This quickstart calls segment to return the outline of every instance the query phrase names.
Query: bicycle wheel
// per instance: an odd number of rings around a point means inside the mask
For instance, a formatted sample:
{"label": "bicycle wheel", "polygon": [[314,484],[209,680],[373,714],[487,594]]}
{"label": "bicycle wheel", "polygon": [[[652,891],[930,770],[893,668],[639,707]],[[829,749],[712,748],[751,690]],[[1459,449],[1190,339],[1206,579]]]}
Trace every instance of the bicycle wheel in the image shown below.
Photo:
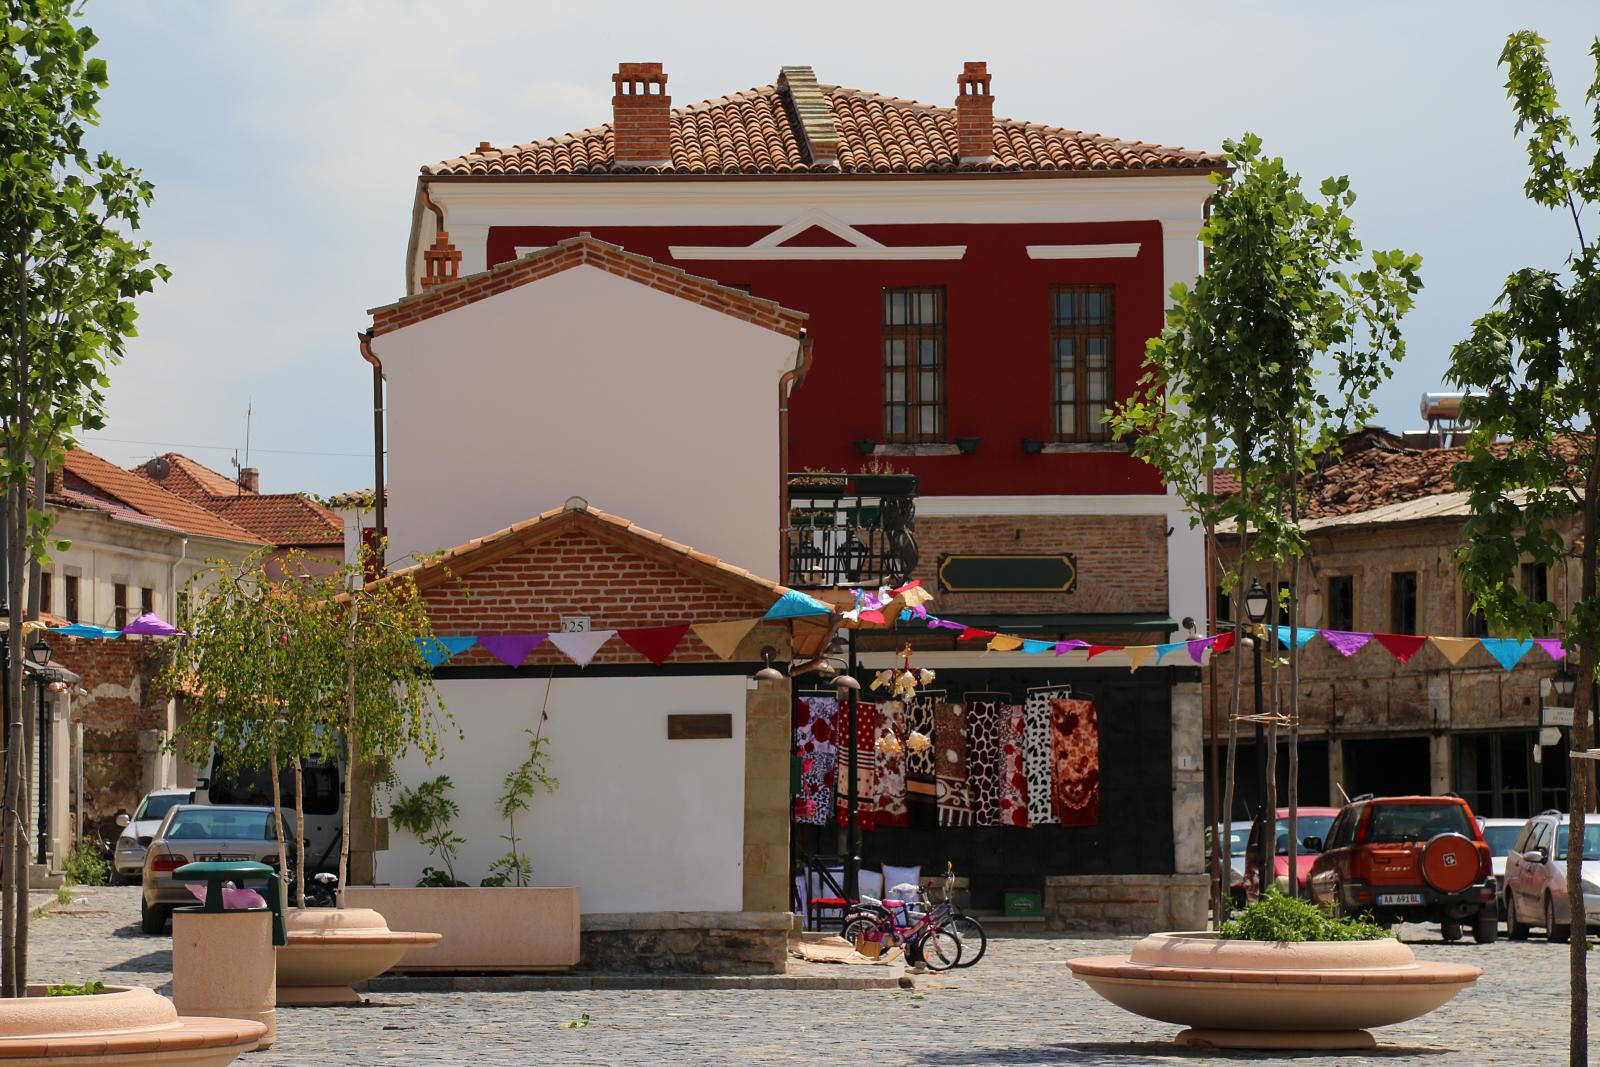
{"label": "bicycle wheel", "polygon": [[964,914],[955,916],[948,924],[961,942],[962,951],[960,960],[956,966],[963,968],[973,966],[985,955],[987,943],[986,934],[978,920]]}
{"label": "bicycle wheel", "polygon": [[916,943],[918,954],[929,970],[934,972],[945,971],[958,966],[963,952],[961,939],[950,929],[939,925],[929,930],[920,937]]}

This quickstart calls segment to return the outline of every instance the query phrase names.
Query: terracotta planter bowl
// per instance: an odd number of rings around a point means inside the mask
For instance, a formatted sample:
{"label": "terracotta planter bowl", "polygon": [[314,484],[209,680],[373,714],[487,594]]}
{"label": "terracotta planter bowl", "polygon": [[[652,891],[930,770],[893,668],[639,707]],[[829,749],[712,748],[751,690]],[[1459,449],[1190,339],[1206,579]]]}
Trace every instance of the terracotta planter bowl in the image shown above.
{"label": "terracotta planter bowl", "polygon": [[1139,942],[1128,956],[1077,958],[1067,965],[1099,995],[1126,1010],[1148,1018],[1192,1027],[1177,1036],[1179,1044],[1264,1048],[1361,1048],[1376,1044],[1365,1028],[1404,1022],[1438,1008],[1480,977],[1479,967],[1417,961],[1410,948],[1394,939],[1352,942],[1285,943],[1219,940],[1209,932],[1155,934]]}
{"label": "terracotta planter bowl", "polygon": [[239,1020],[179,1016],[170,1001],[145,988],[110,986],[101,994],[66,997],[45,997],[43,986],[30,986],[27,998],[0,1001],[0,1062],[23,1065],[89,1065],[114,1064],[219,1067],[254,1049],[266,1029],[262,1023]]}
{"label": "terracotta planter bowl", "polygon": [[362,1003],[352,986],[386,971],[410,950],[439,942],[439,933],[390,931],[379,912],[360,908],[332,909],[296,909],[285,914],[288,945],[277,948],[277,1002],[279,1006],[330,1006]]}

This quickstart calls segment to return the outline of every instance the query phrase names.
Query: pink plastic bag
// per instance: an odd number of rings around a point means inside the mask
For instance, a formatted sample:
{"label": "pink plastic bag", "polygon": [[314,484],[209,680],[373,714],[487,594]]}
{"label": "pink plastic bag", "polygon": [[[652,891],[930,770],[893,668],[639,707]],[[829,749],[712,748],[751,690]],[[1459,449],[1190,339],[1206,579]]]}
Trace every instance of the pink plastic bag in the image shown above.
{"label": "pink plastic bag", "polygon": [[[256,890],[245,888],[237,888],[225,883],[222,888],[224,910],[247,910],[267,907],[267,902]],[[206,898],[207,886],[198,884],[186,884],[185,888],[203,905]]]}

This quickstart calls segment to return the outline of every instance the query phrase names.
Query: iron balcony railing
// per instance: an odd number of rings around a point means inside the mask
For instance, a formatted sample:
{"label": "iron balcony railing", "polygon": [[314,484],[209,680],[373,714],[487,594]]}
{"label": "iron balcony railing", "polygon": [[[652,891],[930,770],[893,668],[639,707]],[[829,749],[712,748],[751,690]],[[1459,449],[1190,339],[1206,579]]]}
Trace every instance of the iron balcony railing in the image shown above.
{"label": "iron balcony railing", "polygon": [[799,473],[788,476],[787,583],[791,588],[814,589],[903,584],[915,570],[919,554],[913,531],[918,480],[912,475],[846,475]]}

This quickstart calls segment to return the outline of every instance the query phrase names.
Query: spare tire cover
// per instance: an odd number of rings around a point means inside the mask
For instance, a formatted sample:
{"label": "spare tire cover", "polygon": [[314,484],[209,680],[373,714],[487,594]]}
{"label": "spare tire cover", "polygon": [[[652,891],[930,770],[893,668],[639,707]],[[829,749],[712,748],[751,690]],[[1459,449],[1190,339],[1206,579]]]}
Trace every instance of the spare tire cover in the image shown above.
{"label": "spare tire cover", "polygon": [[1424,879],[1435,889],[1443,893],[1455,894],[1465,890],[1476,881],[1479,861],[1475,842],[1459,833],[1448,832],[1437,835],[1428,842],[1423,851],[1420,865]]}

